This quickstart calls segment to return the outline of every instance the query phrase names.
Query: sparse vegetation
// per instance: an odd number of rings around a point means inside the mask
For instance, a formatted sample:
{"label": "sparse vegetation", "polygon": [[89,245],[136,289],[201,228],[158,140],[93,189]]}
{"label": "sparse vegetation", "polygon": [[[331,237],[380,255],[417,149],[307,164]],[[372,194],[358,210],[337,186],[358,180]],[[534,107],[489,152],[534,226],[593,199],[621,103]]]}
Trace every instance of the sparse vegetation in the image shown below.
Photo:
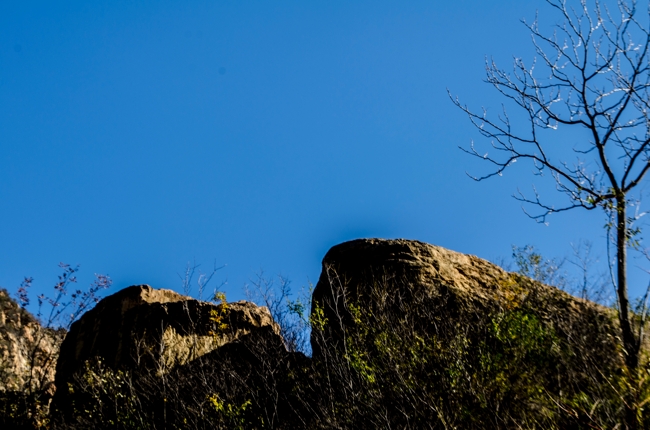
{"label": "sparse vegetation", "polygon": [[25,278],[18,288],[16,296],[17,303],[12,300],[6,290],[0,291],[0,313],[2,313],[2,335],[0,377],[3,382],[0,388],[0,424],[7,428],[47,428],[50,422],[49,407],[55,389],[53,382],[59,347],[70,325],[99,300],[99,292],[112,284],[109,276],[95,274],[96,279],[88,288],[71,290],[71,286],[77,282],[75,274],[79,268],[61,263],[62,272],[53,288],[55,293],[52,297],[42,294],[37,297],[36,316],[32,315],[26,308],[30,303],[30,290],[33,282],[33,278]]}
{"label": "sparse vegetation", "polygon": [[[645,405],[650,396],[647,377],[634,387],[624,365],[624,348],[611,334],[616,332],[616,312],[585,302],[578,302],[521,274],[512,273],[499,287],[504,295],[500,303],[453,295],[443,289],[433,295],[425,290],[412,289],[410,279],[383,274],[351,294],[336,272],[332,272],[333,297],[339,297],[341,305],[333,315],[330,302],[314,301],[309,317],[304,312],[305,306],[292,300],[285,282],[276,290],[266,281],[256,287],[259,301],[280,315],[281,333],[291,339],[300,339],[310,331],[314,355],[310,358],[270,334],[257,333],[254,339],[229,344],[184,365],[170,368],[112,369],[99,359],[87,362],[68,388],[71,400],[68,411],[49,411],[40,398],[3,393],[3,425],[15,428],[211,429],[216,428],[449,428],[620,428],[627,411],[625,400],[632,390]],[[557,280],[559,264],[545,259],[532,247],[513,248],[515,262],[521,273]],[[220,306],[209,315],[216,335],[231,331],[226,295],[217,291],[213,299]],[[639,407],[639,424],[650,426],[650,414]],[[301,318],[305,325],[296,324],[293,318]],[[28,288],[21,288],[21,294],[28,295]],[[646,355],[642,365],[648,368]]]}
{"label": "sparse vegetation", "polygon": [[451,99],[467,116],[487,143],[483,148],[472,144],[463,151],[489,164],[490,171],[473,178],[478,181],[501,175],[516,164],[529,163],[538,178],[548,178],[562,199],[555,202],[540,194],[534,185],[530,195],[518,191],[515,197],[537,212],[527,214],[537,222],[546,222],[548,215],[576,209],[602,210],[604,214],[611,279],[616,291],[618,324],[628,376],[633,379],[626,400],[628,428],[639,428],[640,398],[635,389],[644,377],[642,361],[646,312],[635,313],[629,296],[628,273],[628,253],[636,251],[648,256],[641,243],[641,228],[643,184],[650,167],[650,111],[647,106],[650,93],[650,30],[646,5],[639,7],[636,0],[590,1],[546,0],[557,20],[550,31],[545,31],[537,20],[524,22],[531,35],[534,58],[528,61],[516,56],[511,72],[498,66],[494,60],[486,60],[486,82],[492,85],[503,100],[498,114],[488,114],[488,109],[472,110],[457,99]]}

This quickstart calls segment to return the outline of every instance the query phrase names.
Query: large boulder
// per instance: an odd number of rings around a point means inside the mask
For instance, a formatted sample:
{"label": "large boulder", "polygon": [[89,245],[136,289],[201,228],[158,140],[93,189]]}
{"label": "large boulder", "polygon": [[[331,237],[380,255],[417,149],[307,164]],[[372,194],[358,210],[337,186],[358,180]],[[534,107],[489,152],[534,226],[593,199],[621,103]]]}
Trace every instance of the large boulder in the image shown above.
{"label": "large boulder", "polygon": [[243,301],[234,303],[220,304],[198,301],[170,290],[154,289],[147,285],[130,286],[105,298],[73,324],[62,345],[56,369],[56,385],[59,392],[65,393],[75,374],[83,370],[87,362],[99,360],[104,367],[117,370],[153,371],[160,376],[177,366],[184,365],[220,347],[259,332],[272,337],[282,344],[278,325],[274,322],[267,308]]}
{"label": "large boulder", "polygon": [[[539,283],[514,273],[510,273],[483,259],[414,240],[357,239],[331,247],[323,259],[321,275],[312,296],[312,318],[328,321],[326,327],[335,336],[334,341],[343,336],[342,330],[352,325],[355,318],[350,312],[350,303],[355,308],[361,307],[362,313],[368,315],[372,309],[382,308],[386,312],[396,311],[396,318],[412,311],[419,315],[420,323],[426,324],[434,309],[448,321],[458,318],[472,320],[490,313],[514,310],[524,305],[535,309],[541,317],[562,326],[562,321],[590,319],[595,315],[598,323],[610,320],[613,315],[610,309],[572,296],[556,288]],[[311,337],[315,357],[319,354],[317,338]],[[598,338],[599,342],[611,345],[612,338]],[[427,309],[417,308],[425,303],[434,307]],[[608,325],[607,329],[615,329]]]}
{"label": "large boulder", "polygon": [[288,352],[278,326],[267,309],[245,301],[215,304],[198,301],[168,290],[157,290],[145,285],[130,287],[104,299],[73,324],[62,346],[56,374],[57,393],[54,399],[55,428],[102,428],[129,427],[144,422],[152,428],[239,428],[245,423],[244,427],[299,428],[304,419],[304,402],[297,400],[296,389],[309,362],[303,354]]}
{"label": "large boulder", "polygon": [[329,375],[341,375],[333,392],[342,397],[351,416],[341,426],[363,425],[404,427],[499,428],[515,426],[551,428],[575,425],[597,425],[593,417],[616,420],[622,406],[616,386],[621,385],[622,354],[617,340],[618,330],[613,310],[572,296],[557,289],[504,270],[484,260],[417,241],[402,240],[360,239],[336,245],[324,257],[321,275],[312,296],[312,339],[313,358]]}
{"label": "large boulder", "polygon": [[[477,257],[463,254],[414,240],[359,239],[333,246],[323,258],[321,275],[313,293],[312,302],[312,318],[327,321],[327,346],[332,347],[345,337],[345,328],[353,325],[354,317],[350,312],[350,304],[366,313],[381,304],[383,308],[379,312],[384,316],[402,315],[425,303],[434,306],[449,321],[459,317],[462,306],[475,310],[499,303],[504,299],[510,298],[516,301],[517,288],[503,288],[514,285],[511,275],[497,266]],[[320,341],[323,333],[316,331],[312,333],[312,345],[315,359],[321,355]],[[428,325],[431,314],[420,308],[418,325]]]}

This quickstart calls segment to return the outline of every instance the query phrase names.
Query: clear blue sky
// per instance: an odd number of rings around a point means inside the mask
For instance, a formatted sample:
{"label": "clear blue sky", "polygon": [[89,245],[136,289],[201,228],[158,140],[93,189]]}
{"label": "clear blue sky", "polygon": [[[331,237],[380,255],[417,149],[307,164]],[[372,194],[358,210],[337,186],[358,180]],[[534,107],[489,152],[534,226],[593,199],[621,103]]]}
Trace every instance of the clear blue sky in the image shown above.
{"label": "clear blue sky", "polygon": [[59,261],[81,265],[79,280],[85,286],[96,272],[111,275],[115,289],[146,282],[154,287],[180,289],[179,274],[189,259],[208,266],[227,264],[218,275],[231,299],[242,298],[241,287],[260,270],[289,277],[295,289],[319,278],[321,257],[334,244],[359,237],[412,238],[490,259],[509,256],[511,245],[535,244],[546,256],[570,255],[570,243],[585,239],[604,244],[603,214],[580,212],[552,216],[549,226],[538,225],[523,214],[520,203],[510,197],[519,185],[527,191],[534,179],[526,166],[484,183],[474,183],[464,172],[481,173],[486,168],[457,149],[480,136],[448,98],[446,88],[474,107],[500,105],[496,92],[482,82],[486,54],[508,68],[514,55],[533,58],[529,35],[520,18],[534,19],[536,10],[549,11],[540,0],[370,1],[86,1],[55,2],[10,0],[0,3],[0,285],[13,292],[24,276],[34,276],[37,292],[55,284]]}

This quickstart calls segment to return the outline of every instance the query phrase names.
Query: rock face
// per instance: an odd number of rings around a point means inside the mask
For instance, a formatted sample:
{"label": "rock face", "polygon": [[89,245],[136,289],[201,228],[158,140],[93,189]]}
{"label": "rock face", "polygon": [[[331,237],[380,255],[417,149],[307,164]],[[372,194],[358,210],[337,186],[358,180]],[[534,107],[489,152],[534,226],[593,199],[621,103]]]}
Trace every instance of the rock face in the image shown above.
{"label": "rock face", "polygon": [[74,373],[82,369],[87,360],[99,358],[104,366],[113,369],[136,369],[143,366],[148,369],[155,369],[158,374],[162,374],[177,366],[186,364],[220,347],[258,331],[266,329],[270,334],[279,338],[279,328],[272,318],[267,308],[259,307],[249,302],[240,302],[217,305],[192,299],[169,290],[156,290],[147,285],[130,286],[105,298],[73,324],[61,347],[60,355],[56,370],[56,385],[60,389],[72,380]]}
{"label": "rock face", "polygon": [[0,391],[14,391],[46,389],[54,380],[55,367],[60,344],[65,334],[63,330],[54,330],[42,327],[35,317],[18,305],[9,295],[6,290],[0,289]]}

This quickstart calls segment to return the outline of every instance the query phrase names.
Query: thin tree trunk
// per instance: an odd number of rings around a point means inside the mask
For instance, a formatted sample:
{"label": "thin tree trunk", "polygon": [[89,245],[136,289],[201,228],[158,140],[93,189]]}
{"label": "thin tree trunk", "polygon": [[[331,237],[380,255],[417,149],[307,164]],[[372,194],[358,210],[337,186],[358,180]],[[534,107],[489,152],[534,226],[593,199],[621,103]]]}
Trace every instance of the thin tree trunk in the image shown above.
{"label": "thin tree trunk", "polygon": [[626,207],[624,198],[617,200],[617,289],[618,303],[619,301],[620,322],[626,354],[626,364],[631,369],[636,369],[638,366],[638,354],[635,337],[630,319],[627,279],[627,226]]}
{"label": "thin tree trunk", "polygon": [[626,414],[627,428],[631,430],[638,428],[637,412],[637,398],[636,398],[639,355],[638,345],[633,330],[633,325],[630,318],[627,279],[627,220],[625,196],[617,197],[617,224],[616,228],[617,234],[617,293],[619,305],[619,318],[625,352],[625,359],[630,381],[630,391],[626,399],[627,403]]}

